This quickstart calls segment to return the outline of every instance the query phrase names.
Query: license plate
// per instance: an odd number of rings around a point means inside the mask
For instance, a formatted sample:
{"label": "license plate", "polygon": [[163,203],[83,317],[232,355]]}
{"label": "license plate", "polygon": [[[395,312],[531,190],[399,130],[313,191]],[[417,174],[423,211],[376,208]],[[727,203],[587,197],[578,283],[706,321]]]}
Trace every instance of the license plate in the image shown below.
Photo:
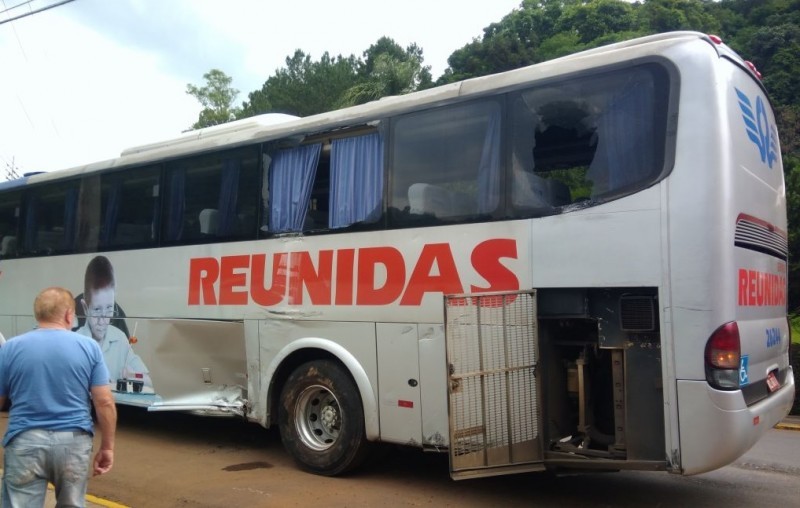
{"label": "license plate", "polygon": [[768,388],[771,393],[777,391],[780,387],[780,383],[777,378],[773,372],[770,372],[766,380]]}

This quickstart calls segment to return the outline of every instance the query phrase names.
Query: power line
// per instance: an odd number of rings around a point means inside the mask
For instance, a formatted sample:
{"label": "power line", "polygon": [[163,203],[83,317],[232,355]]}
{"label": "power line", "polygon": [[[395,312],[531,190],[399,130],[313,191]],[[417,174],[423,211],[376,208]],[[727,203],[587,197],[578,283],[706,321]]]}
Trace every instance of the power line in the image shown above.
{"label": "power line", "polygon": [[61,1],[41,8],[4,20],[0,20],[0,25],[13,21],[35,14],[69,3],[75,0],[63,0]]}
{"label": "power line", "polygon": [[[17,41],[23,56],[26,62],[28,61],[27,56],[25,52],[18,34],[14,25],[13,24],[11,28]],[[14,7],[8,8],[2,12],[6,12],[16,7],[23,5],[24,4],[19,4]],[[0,0],[5,8],[6,5],[5,0]],[[29,0],[25,3],[29,3],[34,0]]]}
{"label": "power line", "polygon": [[[66,4],[75,0],[64,0],[15,17],[0,21],[0,25],[12,21]],[[14,159],[12,158],[10,163],[3,156],[6,168],[6,179],[11,180],[19,177]],[[36,126],[30,115],[23,99],[21,95],[17,92],[16,97],[25,116],[32,129],[36,132]],[[32,3],[35,0],[28,0],[7,8],[6,0],[0,0],[5,10],[0,11],[0,15],[19,7]],[[26,62],[28,62],[27,56],[19,36],[14,25],[11,27],[19,46],[22,55]],[[57,135],[60,135],[53,119],[52,115],[48,112],[51,123]]]}
{"label": "power line", "polygon": [[4,10],[0,11],[0,14],[3,14],[19,7],[32,3],[35,0],[27,0],[23,2],[12,6],[13,7],[6,7],[5,2],[3,2],[3,6],[6,8]]}

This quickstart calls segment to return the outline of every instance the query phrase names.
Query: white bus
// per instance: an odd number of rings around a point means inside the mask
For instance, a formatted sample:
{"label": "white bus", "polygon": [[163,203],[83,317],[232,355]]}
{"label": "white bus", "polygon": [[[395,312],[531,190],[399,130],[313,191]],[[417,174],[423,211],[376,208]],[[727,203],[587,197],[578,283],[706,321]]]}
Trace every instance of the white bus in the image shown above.
{"label": "white bus", "polygon": [[718,468],[738,458],[789,411],[795,388],[788,356],[787,293],[787,226],[783,174],[774,115],[756,71],[715,37],[681,31],[624,42],[528,67],[305,118],[268,115],[192,132],[177,139],[126,150],[119,158],[56,172],[32,175],[0,185],[0,331],[8,338],[32,328],[33,295],[45,286],[61,285],[74,291],[81,316],[76,329],[101,341],[119,404],[238,417],[279,429],[283,444],[303,469],[332,476],[356,467],[372,442],[396,443],[449,453],[453,478],[553,469],[661,470],[690,475]]}

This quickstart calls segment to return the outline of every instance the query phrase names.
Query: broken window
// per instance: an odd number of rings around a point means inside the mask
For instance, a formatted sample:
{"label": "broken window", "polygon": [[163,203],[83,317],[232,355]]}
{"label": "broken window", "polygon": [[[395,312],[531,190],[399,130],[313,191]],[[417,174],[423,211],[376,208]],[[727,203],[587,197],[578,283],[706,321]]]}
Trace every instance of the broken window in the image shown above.
{"label": "broken window", "polygon": [[663,68],[652,63],[628,69],[561,82],[516,93],[511,98],[512,130],[512,171],[511,200],[516,213],[524,215],[544,214],[558,207],[584,201],[603,202],[645,187],[656,181],[664,169],[664,155],[668,76]]}

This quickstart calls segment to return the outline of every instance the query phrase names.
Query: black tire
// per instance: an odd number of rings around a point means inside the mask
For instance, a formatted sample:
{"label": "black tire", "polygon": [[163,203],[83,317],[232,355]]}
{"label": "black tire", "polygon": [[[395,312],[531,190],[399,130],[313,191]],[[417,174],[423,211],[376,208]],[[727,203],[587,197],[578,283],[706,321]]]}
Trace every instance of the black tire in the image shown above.
{"label": "black tire", "polygon": [[326,359],[304,363],[291,373],[282,390],[278,416],[280,435],[285,448],[303,469],[320,475],[335,476],[349,471],[358,466],[366,456],[368,445],[365,434],[363,406],[356,386],[345,370],[337,363]]}

